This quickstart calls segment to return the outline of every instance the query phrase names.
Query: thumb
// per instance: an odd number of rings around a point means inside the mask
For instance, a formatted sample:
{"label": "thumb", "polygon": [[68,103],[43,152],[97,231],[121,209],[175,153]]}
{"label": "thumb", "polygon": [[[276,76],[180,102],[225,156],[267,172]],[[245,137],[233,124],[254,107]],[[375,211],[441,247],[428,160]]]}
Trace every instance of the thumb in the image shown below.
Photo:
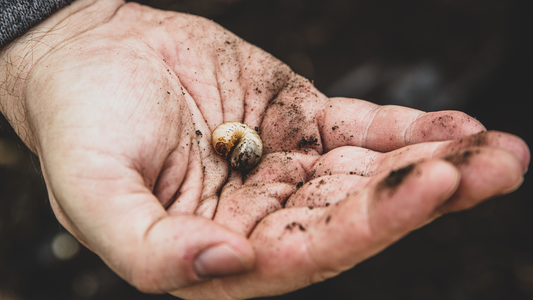
{"label": "thumb", "polygon": [[[151,293],[162,293],[183,288],[216,277],[237,274],[250,270],[254,263],[254,252],[247,239],[209,219],[193,215],[169,215],[155,196],[144,187],[140,178],[134,179],[125,176],[111,184],[100,180],[89,182],[69,182],[51,194],[61,210],[63,223],[72,224],[69,228],[75,236],[86,244],[104,260],[106,264],[120,276],[141,291]],[[114,195],[111,191],[119,191],[120,195]],[[85,190],[89,186],[91,191]]]}
{"label": "thumb", "polygon": [[[128,281],[143,292],[165,292],[182,288],[214,277],[237,274],[250,270],[254,262],[254,253],[246,238],[235,233],[205,218],[191,215],[183,215],[179,216],[167,216],[157,221],[147,229],[132,233],[127,242],[130,246],[125,248],[119,240],[107,256],[113,260],[108,263],[113,268]],[[121,230],[114,233],[118,236],[125,235]]]}

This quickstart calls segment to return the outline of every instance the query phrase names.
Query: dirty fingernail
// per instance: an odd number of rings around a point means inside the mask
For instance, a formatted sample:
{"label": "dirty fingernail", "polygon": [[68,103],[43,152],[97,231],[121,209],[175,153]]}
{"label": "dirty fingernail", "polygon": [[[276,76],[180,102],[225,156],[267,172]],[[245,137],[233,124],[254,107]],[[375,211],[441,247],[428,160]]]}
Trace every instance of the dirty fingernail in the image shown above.
{"label": "dirty fingernail", "polygon": [[196,259],[194,263],[194,268],[198,276],[203,277],[213,277],[231,275],[241,273],[247,271],[248,269],[243,259],[227,244],[222,244],[210,248],[201,253]]}

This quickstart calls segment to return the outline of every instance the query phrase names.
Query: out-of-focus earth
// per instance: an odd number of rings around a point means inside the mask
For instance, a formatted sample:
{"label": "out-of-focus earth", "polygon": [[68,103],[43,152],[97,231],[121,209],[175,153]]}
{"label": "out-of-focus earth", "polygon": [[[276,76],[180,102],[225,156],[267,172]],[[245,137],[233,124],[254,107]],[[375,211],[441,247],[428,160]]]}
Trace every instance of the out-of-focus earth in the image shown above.
{"label": "out-of-focus earth", "polygon": [[[514,133],[533,145],[531,94],[533,49],[528,43],[533,35],[533,23],[527,1],[511,0],[351,0],[225,0],[145,0],[140,2],[154,7],[196,14],[212,19],[248,41],[259,46],[288,64],[297,72],[313,80],[315,85],[328,96],[356,97],[382,104],[403,105],[429,111],[447,109],[462,110],[481,121],[487,128]],[[514,193],[488,201],[472,210],[445,216],[414,232],[381,253],[337,277],[290,294],[263,299],[411,300],[533,299],[533,188],[531,175],[526,175],[524,185]],[[75,241],[54,217],[49,205],[38,161],[15,137],[7,122],[0,117],[0,300],[73,300],[77,299],[120,300],[176,299],[168,295],[146,295],[138,292],[109,270],[100,259]]]}

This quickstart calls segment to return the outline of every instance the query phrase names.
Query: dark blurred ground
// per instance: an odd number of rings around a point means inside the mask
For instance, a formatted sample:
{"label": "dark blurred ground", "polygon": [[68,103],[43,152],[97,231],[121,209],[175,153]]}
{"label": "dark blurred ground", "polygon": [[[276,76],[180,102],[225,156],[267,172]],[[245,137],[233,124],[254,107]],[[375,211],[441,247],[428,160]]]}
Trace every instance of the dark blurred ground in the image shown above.
{"label": "dark blurred ground", "polygon": [[[425,110],[458,109],[478,118],[487,128],[511,132],[524,138],[529,145],[533,145],[532,111],[529,107],[533,48],[528,43],[533,35],[531,14],[526,1],[510,0],[379,0],[367,1],[331,0],[245,0],[240,2],[217,0],[146,0],[141,2],[155,7],[197,14],[213,19],[248,41],[259,46],[289,64],[295,71],[314,80],[316,86],[330,96],[345,96],[362,98],[381,104],[400,104]],[[470,211],[446,216],[411,234],[387,250],[337,277],[294,293],[269,299],[340,299],[382,300],[465,299],[533,299],[533,209],[531,176],[526,175],[525,184],[510,195],[491,200]],[[75,299],[129,300],[176,299],[167,295],[156,296],[139,294],[110,271],[96,256],[74,242],[55,219],[49,207],[46,192],[36,159],[16,140],[3,119],[0,132],[0,300]]]}

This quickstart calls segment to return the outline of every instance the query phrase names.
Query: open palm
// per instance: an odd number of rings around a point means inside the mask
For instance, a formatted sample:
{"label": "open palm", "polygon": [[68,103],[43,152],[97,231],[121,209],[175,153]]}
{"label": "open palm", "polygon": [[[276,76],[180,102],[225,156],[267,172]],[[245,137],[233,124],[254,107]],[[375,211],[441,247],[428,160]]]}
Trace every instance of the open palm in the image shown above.
{"label": "open palm", "polygon": [[[362,100],[324,97],[309,81],[293,73],[286,65],[208,20],[189,15],[161,11],[119,1],[108,1],[99,8],[108,15],[80,33],[61,39],[35,63],[25,86],[27,124],[14,127],[29,130],[27,143],[39,154],[54,211],[62,224],[126,280],[145,292],[167,292],[190,299],[236,299],[284,293],[332,277],[374,254],[443,213],[469,208],[487,198],[517,189],[529,162],[529,151],[522,139],[501,132],[487,132],[479,122],[463,113],[451,111],[430,113],[394,106],[378,106]],[[218,124],[235,120],[258,128],[265,148],[261,163],[246,175],[229,170],[228,163],[211,148],[211,132]]]}

